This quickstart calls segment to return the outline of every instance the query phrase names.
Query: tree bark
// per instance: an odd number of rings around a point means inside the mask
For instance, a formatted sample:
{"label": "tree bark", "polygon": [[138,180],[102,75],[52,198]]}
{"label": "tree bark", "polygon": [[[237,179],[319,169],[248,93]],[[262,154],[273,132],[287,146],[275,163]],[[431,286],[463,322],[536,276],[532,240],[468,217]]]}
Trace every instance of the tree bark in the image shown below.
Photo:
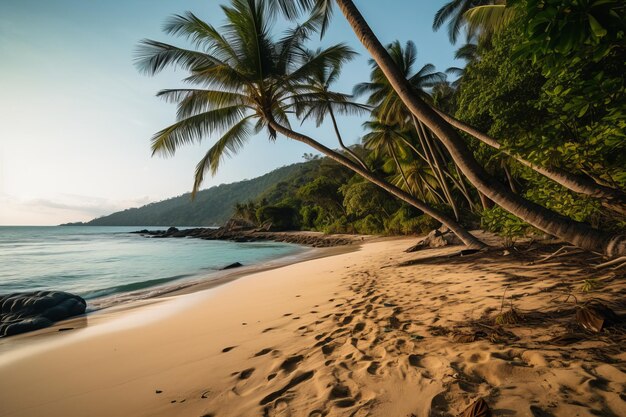
{"label": "tree bark", "polygon": [[429,128],[444,145],[459,168],[470,182],[481,192],[503,208],[533,226],[547,233],[551,234],[586,250],[603,250],[609,257],[626,253],[626,236],[613,236],[593,228],[586,224],[577,222],[518,196],[512,193],[502,184],[494,180],[477,162],[463,140],[453,127],[443,119],[425,102],[415,92],[384,47],[377,38],[357,8],[351,0],[335,0],[356,35],[383,72],[398,95],[412,113]]}
{"label": "tree bark", "polygon": [[278,132],[291,139],[304,143],[320,152],[344,166],[398,198],[417,208],[426,214],[432,217],[446,226],[466,245],[470,248],[474,248],[479,249],[485,247],[486,245],[466,230],[457,222],[445,214],[431,207],[404,191],[380,178],[368,170],[364,170],[361,166],[352,161],[343,155],[327,147],[307,136],[291,130],[270,119],[269,125]]}
{"label": "tree bark", "polygon": [[485,144],[502,152],[506,155],[511,157],[523,165],[553,181],[574,192],[592,197],[600,200],[606,208],[622,215],[626,215],[626,194],[617,189],[604,185],[598,183],[583,176],[573,174],[557,168],[543,167],[533,163],[516,154],[502,149],[502,145],[494,138],[440,110],[433,107],[433,110],[452,126],[466,133],[479,140]]}

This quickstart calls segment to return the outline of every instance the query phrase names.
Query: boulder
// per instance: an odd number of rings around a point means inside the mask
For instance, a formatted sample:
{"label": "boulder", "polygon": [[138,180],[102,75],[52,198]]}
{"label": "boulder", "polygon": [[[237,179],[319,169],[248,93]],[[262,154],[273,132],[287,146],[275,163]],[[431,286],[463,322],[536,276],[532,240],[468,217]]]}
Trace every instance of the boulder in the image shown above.
{"label": "boulder", "polygon": [[442,247],[450,245],[457,245],[462,244],[462,241],[455,235],[445,226],[442,226],[438,229],[432,230],[428,235],[415,245],[407,249],[405,252],[413,252],[428,248],[435,248]]}
{"label": "boulder", "polygon": [[222,268],[222,270],[226,270],[240,267],[244,266],[239,262],[236,262]]}
{"label": "boulder", "polygon": [[17,293],[0,296],[0,337],[9,336],[48,327],[57,321],[83,314],[86,308],[86,301],[79,296],[64,292],[54,291],[34,291],[36,292]]}

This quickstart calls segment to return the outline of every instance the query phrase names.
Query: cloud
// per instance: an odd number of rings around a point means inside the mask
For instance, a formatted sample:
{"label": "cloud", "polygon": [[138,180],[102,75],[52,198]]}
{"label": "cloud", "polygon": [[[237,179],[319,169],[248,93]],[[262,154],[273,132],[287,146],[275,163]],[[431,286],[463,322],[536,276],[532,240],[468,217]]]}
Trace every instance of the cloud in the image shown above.
{"label": "cloud", "polygon": [[125,200],[112,200],[99,197],[65,194],[44,198],[20,198],[0,192],[0,225],[55,224],[78,221],[88,221],[96,217],[105,215],[128,208],[142,206],[153,201],[147,196],[135,199]]}

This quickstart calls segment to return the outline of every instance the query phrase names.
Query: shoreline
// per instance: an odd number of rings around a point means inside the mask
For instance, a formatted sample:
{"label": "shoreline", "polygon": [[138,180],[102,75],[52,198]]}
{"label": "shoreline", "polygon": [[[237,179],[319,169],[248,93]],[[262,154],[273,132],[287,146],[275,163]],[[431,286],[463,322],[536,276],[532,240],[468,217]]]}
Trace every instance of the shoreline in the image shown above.
{"label": "shoreline", "polygon": [[[7,350],[6,339],[0,343],[0,402],[7,417],[52,416],[225,416],[360,417],[457,415],[478,398],[483,398],[496,415],[550,415],[555,417],[607,415],[621,415],[626,408],[626,353],[623,348],[626,337],[616,330],[606,334],[571,332],[575,303],[553,302],[554,291],[576,291],[582,278],[603,280],[602,292],[577,295],[580,304],[588,299],[602,299],[619,314],[625,314],[626,306],[618,297],[626,291],[623,276],[595,270],[589,264],[592,255],[576,253],[545,262],[537,262],[554,250],[554,246],[537,245],[503,255],[503,248],[465,257],[448,257],[460,249],[458,245],[410,254],[403,251],[414,243],[415,238],[393,238],[365,242],[357,250],[247,275],[212,289],[139,302],[130,310],[107,309],[107,314],[93,314],[87,327],[49,338],[23,335],[24,343]],[[504,289],[508,305],[514,306],[522,321],[499,327],[492,323],[502,303]],[[581,334],[580,339],[557,345],[562,334]]]}

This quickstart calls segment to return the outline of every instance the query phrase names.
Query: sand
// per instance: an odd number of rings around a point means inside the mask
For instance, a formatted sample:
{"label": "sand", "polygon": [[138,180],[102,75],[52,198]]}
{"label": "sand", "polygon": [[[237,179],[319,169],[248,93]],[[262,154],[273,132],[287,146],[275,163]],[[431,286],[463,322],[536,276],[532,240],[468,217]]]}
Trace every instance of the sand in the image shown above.
{"label": "sand", "polygon": [[[523,252],[501,249],[465,257],[427,259],[458,252],[459,246],[407,254],[402,251],[416,242],[406,238],[366,242],[356,251],[308,261],[249,275],[216,288],[137,303],[130,308],[112,309],[36,333],[0,340],[0,415],[6,417],[29,416],[285,416],[300,417],[343,416],[439,416],[460,414],[475,399],[484,398],[495,416],[626,416],[626,333],[623,328],[608,329],[600,335],[581,333],[574,323],[574,293],[579,304],[594,298],[602,299],[620,314],[624,314],[626,287],[621,271],[591,269],[591,264],[601,262],[592,255],[574,253],[541,262],[555,247],[527,246]],[[493,317],[514,307],[520,323],[497,326]],[[593,279],[602,286],[590,293],[580,291],[584,279]],[[416,259],[425,259],[407,267],[398,264]],[[70,331],[58,332],[59,327],[76,327]]]}

